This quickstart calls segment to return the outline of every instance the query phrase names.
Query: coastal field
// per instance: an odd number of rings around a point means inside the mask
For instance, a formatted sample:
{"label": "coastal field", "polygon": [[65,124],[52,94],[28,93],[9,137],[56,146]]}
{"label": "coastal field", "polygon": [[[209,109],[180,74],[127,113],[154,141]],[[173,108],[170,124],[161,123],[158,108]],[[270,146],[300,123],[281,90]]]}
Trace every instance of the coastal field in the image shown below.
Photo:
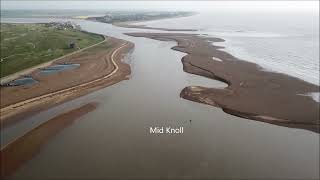
{"label": "coastal field", "polygon": [[[3,77],[22,70],[54,59],[75,51],[97,43],[103,41],[103,37],[95,34],[86,33],[71,27],[58,27],[48,24],[1,24],[1,58],[0,62],[1,68],[1,77]],[[76,46],[71,49],[70,45],[72,43]]]}

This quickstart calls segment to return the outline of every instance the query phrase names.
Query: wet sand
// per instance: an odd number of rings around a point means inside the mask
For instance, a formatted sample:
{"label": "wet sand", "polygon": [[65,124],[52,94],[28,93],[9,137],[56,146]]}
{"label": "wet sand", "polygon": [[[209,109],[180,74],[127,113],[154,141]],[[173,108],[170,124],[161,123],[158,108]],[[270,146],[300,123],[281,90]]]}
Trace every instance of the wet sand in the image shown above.
{"label": "wet sand", "polygon": [[264,122],[287,127],[304,129],[319,133],[319,103],[303,95],[312,92],[319,92],[319,86],[314,85],[294,77],[279,73],[264,71],[261,67],[256,64],[241,60],[221,50],[224,47],[214,46],[211,42],[220,42],[224,39],[203,37],[193,34],[155,33],[128,33],[127,35],[138,37],[144,37],[164,41],[175,41],[179,44],[171,49],[183,52],[189,54],[182,58],[183,67],[185,72],[203,76],[227,83],[228,87],[221,89],[206,87],[192,86],[184,88],[180,94],[181,98],[214,106],[221,108],[225,112],[240,117]]}
{"label": "wet sand", "polygon": [[127,79],[131,72],[130,70],[130,66],[122,61],[123,56],[134,46],[132,43],[119,39],[108,37],[106,42],[92,48],[86,49],[86,50],[58,60],[53,63],[54,64],[73,63],[80,64],[80,67],[72,70],[67,70],[47,75],[39,74],[40,70],[38,69],[32,72],[31,76],[40,83],[38,83],[31,85],[8,87],[1,87],[1,128],[4,128],[18,120],[22,119],[28,116],[62,103],[64,102],[89,93],[95,90],[103,88],[123,80]]}
{"label": "wet sand", "polygon": [[[129,28],[146,29],[154,30],[169,31],[199,31],[196,29],[178,29],[162,28],[152,27],[144,25],[137,25],[132,23],[138,23],[136,22],[122,22],[120,23],[113,23],[112,25],[125,28]],[[140,21],[139,21],[137,22],[142,22]]]}
{"label": "wet sand", "polygon": [[97,105],[96,103],[89,103],[87,104],[75,109],[57,116],[38,126],[22,136],[18,138],[1,149],[0,153],[1,171],[1,177],[5,177],[13,174],[16,170],[40,151],[42,146],[51,138],[64,129],[72,124],[75,120],[84,115],[96,109]]}

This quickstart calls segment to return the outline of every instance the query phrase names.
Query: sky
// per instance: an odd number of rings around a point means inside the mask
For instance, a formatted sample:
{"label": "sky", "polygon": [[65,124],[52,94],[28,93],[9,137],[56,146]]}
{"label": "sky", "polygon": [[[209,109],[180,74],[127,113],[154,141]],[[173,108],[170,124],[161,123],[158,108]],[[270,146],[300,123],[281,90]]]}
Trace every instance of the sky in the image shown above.
{"label": "sky", "polygon": [[25,1],[1,0],[1,9],[105,9],[107,10],[112,9],[121,10],[151,10],[155,9],[160,10],[210,10],[212,7],[224,9],[224,8],[233,9],[249,9],[258,10],[263,9],[287,11],[295,10],[308,11],[319,11],[319,1]]}

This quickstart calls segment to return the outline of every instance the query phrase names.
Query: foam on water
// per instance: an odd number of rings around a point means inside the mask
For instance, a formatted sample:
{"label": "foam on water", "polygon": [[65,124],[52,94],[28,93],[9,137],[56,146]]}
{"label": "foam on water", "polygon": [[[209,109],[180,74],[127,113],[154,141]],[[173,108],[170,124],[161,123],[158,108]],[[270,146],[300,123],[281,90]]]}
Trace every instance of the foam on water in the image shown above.
{"label": "foam on water", "polygon": [[309,94],[312,98],[313,99],[317,102],[320,102],[320,93],[319,92],[315,92],[313,93],[309,93]]}
{"label": "foam on water", "polygon": [[226,37],[225,35],[226,42],[216,43],[214,44],[217,45],[227,47],[223,50],[232,54],[241,59],[251,62],[259,64],[263,70],[268,71],[272,71],[287,74],[291,76],[299,78],[313,84],[319,85],[319,61],[315,60],[319,58],[319,52],[309,45],[308,44],[312,42],[301,40],[294,40],[294,38],[298,38],[300,37],[276,38],[254,38],[232,37]]}
{"label": "foam on water", "polygon": [[313,99],[314,101],[319,102],[320,102],[320,93],[318,92],[310,92],[312,93],[302,94],[297,94],[303,96],[307,96]]}

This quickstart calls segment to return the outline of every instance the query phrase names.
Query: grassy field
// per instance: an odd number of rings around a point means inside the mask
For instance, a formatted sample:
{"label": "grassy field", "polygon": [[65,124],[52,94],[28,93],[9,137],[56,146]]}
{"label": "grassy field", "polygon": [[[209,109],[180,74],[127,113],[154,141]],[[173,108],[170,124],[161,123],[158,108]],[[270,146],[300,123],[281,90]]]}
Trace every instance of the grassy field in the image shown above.
{"label": "grassy field", "polygon": [[[54,27],[50,27],[44,24],[1,24],[1,56],[0,65],[1,71],[0,75],[3,77],[30,67],[46,62],[85,47],[95,44],[103,40],[103,36],[83,32],[82,31],[70,28],[60,30]],[[74,42],[76,46],[75,48],[69,48],[69,43]]]}

